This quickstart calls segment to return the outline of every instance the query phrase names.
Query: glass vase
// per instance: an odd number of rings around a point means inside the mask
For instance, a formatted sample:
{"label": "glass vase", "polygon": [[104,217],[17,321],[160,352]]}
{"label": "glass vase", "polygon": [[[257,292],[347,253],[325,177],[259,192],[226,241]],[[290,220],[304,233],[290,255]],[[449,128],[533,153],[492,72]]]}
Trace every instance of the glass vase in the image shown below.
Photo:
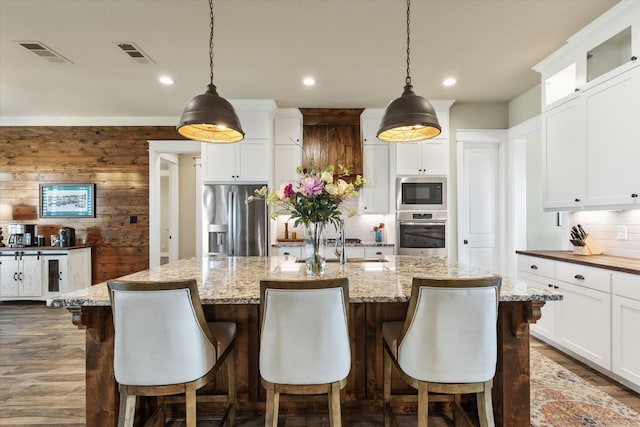
{"label": "glass vase", "polygon": [[304,237],[305,255],[306,271],[308,276],[322,276],[325,272],[326,260],[325,256],[326,244],[326,223],[312,223],[304,227]]}

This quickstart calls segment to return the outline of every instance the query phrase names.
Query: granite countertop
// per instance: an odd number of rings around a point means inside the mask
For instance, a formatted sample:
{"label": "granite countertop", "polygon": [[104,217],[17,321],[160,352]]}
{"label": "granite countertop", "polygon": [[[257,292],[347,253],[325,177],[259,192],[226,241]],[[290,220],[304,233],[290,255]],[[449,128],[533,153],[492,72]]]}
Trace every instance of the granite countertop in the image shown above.
{"label": "granite countertop", "polygon": [[640,259],[620,257],[607,255],[576,255],[569,251],[551,251],[529,250],[521,250],[515,252],[518,254],[526,255],[560,261],[601,268],[628,273],[640,275]]}
{"label": "granite countertop", "polygon": [[[201,257],[186,259],[118,278],[122,280],[157,281],[182,280],[194,278],[198,281],[200,296],[203,304],[259,304],[259,283],[260,279],[283,280],[289,279],[300,280],[307,279],[304,262],[296,262],[295,257],[274,256],[270,257]],[[325,278],[348,277],[350,284],[350,301],[355,303],[368,302],[407,302],[410,297],[412,277],[432,277],[447,278],[488,276],[488,272],[439,258],[406,256],[386,256],[387,262],[352,262],[342,266],[338,263],[327,262]],[[522,281],[503,277],[500,301],[536,301],[561,300],[563,295],[545,288],[536,288]],[[47,301],[47,305],[56,307],[99,306],[110,306],[106,282],[66,294]]]}

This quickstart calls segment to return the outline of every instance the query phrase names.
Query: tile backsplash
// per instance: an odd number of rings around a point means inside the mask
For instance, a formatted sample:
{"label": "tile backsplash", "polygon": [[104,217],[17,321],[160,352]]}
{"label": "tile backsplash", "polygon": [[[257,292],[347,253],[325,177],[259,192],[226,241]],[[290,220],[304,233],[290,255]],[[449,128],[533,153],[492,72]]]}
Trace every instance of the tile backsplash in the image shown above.
{"label": "tile backsplash", "polygon": [[[566,236],[569,236],[571,227],[580,223],[585,230],[603,250],[603,254],[617,256],[640,259],[640,208],[635,210],[613,211],[595,211],[573,212],[567,215],[567,220],[563,227],[566,228]],[[626,228],[626,240],[618,237],[619,227],[623,232]],[[570,243],[568,248],[571,249]]]}

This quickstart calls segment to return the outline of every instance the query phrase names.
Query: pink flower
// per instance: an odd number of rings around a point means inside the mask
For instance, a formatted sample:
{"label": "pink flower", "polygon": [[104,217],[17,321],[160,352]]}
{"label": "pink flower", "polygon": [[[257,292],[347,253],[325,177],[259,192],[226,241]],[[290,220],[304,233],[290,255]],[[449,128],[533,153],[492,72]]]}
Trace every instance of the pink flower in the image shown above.
{"label": "pink flower", "polygon": [[293,185],[291,183],[284,185],[283,193],[283,197],[286,198],[290,198],[295,196],[295,193],[293,189]]}
{"label": "pink flower", "polygon": [[314,175],[303,179],[300,186],[301,191],[304,196],[309,197],[314,195],[318,195],[322,194],[323,190],[323,186],[322,181]]}

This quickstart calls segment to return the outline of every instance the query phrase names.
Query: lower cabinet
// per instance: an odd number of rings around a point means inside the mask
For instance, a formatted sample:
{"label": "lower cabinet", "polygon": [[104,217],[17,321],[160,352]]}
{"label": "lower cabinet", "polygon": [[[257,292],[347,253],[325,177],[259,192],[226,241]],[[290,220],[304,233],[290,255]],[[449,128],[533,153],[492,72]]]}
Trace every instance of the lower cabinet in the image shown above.
{"label": "lower cabinet", "polygon": [[612,372],[640,387],[640,276],[623,273],[614,272],[612,278]]}
{"label": "lower cabinet", "polygon": [[[346,246],[347,263],[349,259],[362,258],[374,258],[386,255],[393,255],[395,249],[391,246]],[[278,256],[294,256],[300,259],[304,259],[305,256],[303,244],[296,246],[278,246]],[[335,253],[335,246],[331,244],[327,245],[325,256],[328,260],[337,259],[337,255]]]}
{"label": "lower cabinet", "polygon": [[563,295],[563,301],[549,301],[542,307],[542,318],[530,327],[532,335],[581,360],[603,373],[621,382],[636,391],[640,392],[640,322],[640,275],[618,272],[603,268],[599,268],[523,255],[518,255],[519,279],[539,288],[553,288]]}
{"label": "lower cabinet", "polygon": [[42,300],[83,288],[91,286],[91,248],[31,250],[26,248],[22,249],[0,251],[0,300]]}

